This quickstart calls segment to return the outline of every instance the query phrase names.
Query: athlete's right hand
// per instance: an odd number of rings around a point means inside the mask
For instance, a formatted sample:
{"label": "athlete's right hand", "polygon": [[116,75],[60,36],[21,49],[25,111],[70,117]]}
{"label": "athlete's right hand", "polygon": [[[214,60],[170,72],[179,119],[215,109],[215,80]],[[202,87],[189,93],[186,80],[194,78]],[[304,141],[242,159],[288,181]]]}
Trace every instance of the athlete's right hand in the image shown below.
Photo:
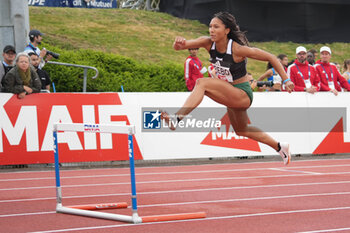
{"label": "athlete's right hand", "polygon": [[178,36],[175,39],[174,44],[173,42],[173,47],[175,50],[179,50],[184,49],[184,47],[186,43],[186,39],[182,37]]}
{"label": "athlete's right hand", "polygon": [[289,80],[289,82],[288,80],[285,84],[285,86],[286,92],[287,90],[290,94],[292,92],[295,86],[293,82]]}

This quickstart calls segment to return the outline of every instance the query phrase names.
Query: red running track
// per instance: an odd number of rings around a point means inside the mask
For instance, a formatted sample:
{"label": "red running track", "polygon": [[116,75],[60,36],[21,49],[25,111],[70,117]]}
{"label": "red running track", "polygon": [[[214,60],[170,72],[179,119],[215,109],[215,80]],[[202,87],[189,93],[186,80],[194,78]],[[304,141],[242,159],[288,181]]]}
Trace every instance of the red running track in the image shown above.
{"label": "red running track", "polygon": [[[190,166],[152,167],[136,168],[138,211],[140,216],[194,212],[207,212],[207,218],[189,220],[135,224],[56,213],[55,208],[56,203],[54,171],[0,172],[0,232],[130,232],[175,233],[248,232],[350,232],[350,159],[325,160],[295,161],[285,168],[281,163],[271,162],[251,163],[217,164]],[[131,206],[129,168],[106,169],[66,170],[61,171],[61,181],[64,206],[104,203],[126,202]],[[104,212],[131,215],[131,208],[126,209],[104,210]]]}

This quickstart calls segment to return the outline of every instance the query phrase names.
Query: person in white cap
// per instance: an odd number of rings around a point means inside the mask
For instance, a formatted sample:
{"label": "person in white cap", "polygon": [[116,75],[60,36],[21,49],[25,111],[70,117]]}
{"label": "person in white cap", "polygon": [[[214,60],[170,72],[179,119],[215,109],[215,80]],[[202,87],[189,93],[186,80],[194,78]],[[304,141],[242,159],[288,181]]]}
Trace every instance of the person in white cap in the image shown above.
{"label": "person in white cap", "polygon": [[300,46],[296,48],[296,57],[297,57],[293,64],[292,64],[288,67],[287,74],[295,85],[294,91],[305,91],[312,94],[318,91],[318,89],[317,85],[319,81],[319,78],[317,73],[314,67],[310,65],[306,59],[307,55],[307,51],[305,47],[301,46]]}
{"label": "person in white cap", "polygon": [[341,87],[350,91],[350,86],[347,81],[339,72],[337,68],[334,64],[330,63],[331,55],[331,50],[328,46],[323,46],[320,50],[320,54],[321,60],[316,63],[315,68],[320,78],[320,82],[319,85],[320,91],[329,91],[335,94],[336,95],[338,95],[338,92],[342,90]]}

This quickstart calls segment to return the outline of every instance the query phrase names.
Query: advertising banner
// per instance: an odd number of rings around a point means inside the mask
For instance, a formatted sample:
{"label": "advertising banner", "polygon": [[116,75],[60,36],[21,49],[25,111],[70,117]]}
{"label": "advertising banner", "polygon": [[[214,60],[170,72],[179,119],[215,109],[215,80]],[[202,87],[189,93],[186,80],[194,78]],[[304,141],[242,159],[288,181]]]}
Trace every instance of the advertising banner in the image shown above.
{"label": "advertising banner", "polygon": [[37,6],[56,7],[68,7],[89,8],[117,8],[117,0],[28,0],[28,5],[31,6]]}
{"label": "advertising banner", "polygon": [[[23,100],[18,100],[17,95],[7,94],[0,94],[0,164],[53,163],[54,159],[53,154],[53,123],[58,122],[70,123],[95,122],[109,124],[113,123],[130,125],[130,121],[124,111],[118,94],[114,93],[86,94],[63,94],[59,93],[53,94],[41,93],[26,96]],[[128,150],[127,135],[85,133],[67,132],[59,132],[58,137],[60,156],[60,161],[66,162],[128,160]],[[135,152],[135,159],[142,159],[137,140],[134,141]]]}
{"label": "advertising banner", "polygon": [[[264,144],[243,136],[236,133],[230,122],[226,107],[217,104],[206,96],[199,106],[181,121],[176,123],[178,128],[174,131],[160,118],[160,111],[165,111],[171,116],[175,114],[185,101],[190,93],[41,93],[28,95],[23,99],[18,99],[16,95],[4,93],[0,93],[0,165],[20,164],[53,163],[54,159],[53,150],[53,124],[57,122],[71,123],[135,125],[136,131],[134,136],[135,158],[147,160],[252,156],[279,156],[275,150]],[[254,101],[248,112],[248,126],[258,127],[278,141],[290,143],[292,154],[325,154],[350,153],[350,127],[347,122],[350,106],[349,93],[339,93],[338,97],[330,93],[317,93],[313,95],[306,93],[292,93],[271,92],[267,93],[254,93]],[[85,132],[59,132],[58,137],[60,156],[60,162],[79,162],[128,160],[128,147],[126,135],[104,134]]]}

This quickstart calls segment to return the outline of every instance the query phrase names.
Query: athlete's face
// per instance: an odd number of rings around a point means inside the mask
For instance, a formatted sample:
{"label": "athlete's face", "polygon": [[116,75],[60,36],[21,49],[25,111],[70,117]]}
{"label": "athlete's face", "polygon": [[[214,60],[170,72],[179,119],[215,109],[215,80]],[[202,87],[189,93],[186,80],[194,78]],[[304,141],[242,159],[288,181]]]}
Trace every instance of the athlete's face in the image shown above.
{"label": "athlete's face", "polygon": [[230,29],[225,26],[221,20],[215,17],[215,18],[212,19],[209,25],[209,33],[212,41],[215,42],[222,40],[227,38],[227,34],[229,33]]}

